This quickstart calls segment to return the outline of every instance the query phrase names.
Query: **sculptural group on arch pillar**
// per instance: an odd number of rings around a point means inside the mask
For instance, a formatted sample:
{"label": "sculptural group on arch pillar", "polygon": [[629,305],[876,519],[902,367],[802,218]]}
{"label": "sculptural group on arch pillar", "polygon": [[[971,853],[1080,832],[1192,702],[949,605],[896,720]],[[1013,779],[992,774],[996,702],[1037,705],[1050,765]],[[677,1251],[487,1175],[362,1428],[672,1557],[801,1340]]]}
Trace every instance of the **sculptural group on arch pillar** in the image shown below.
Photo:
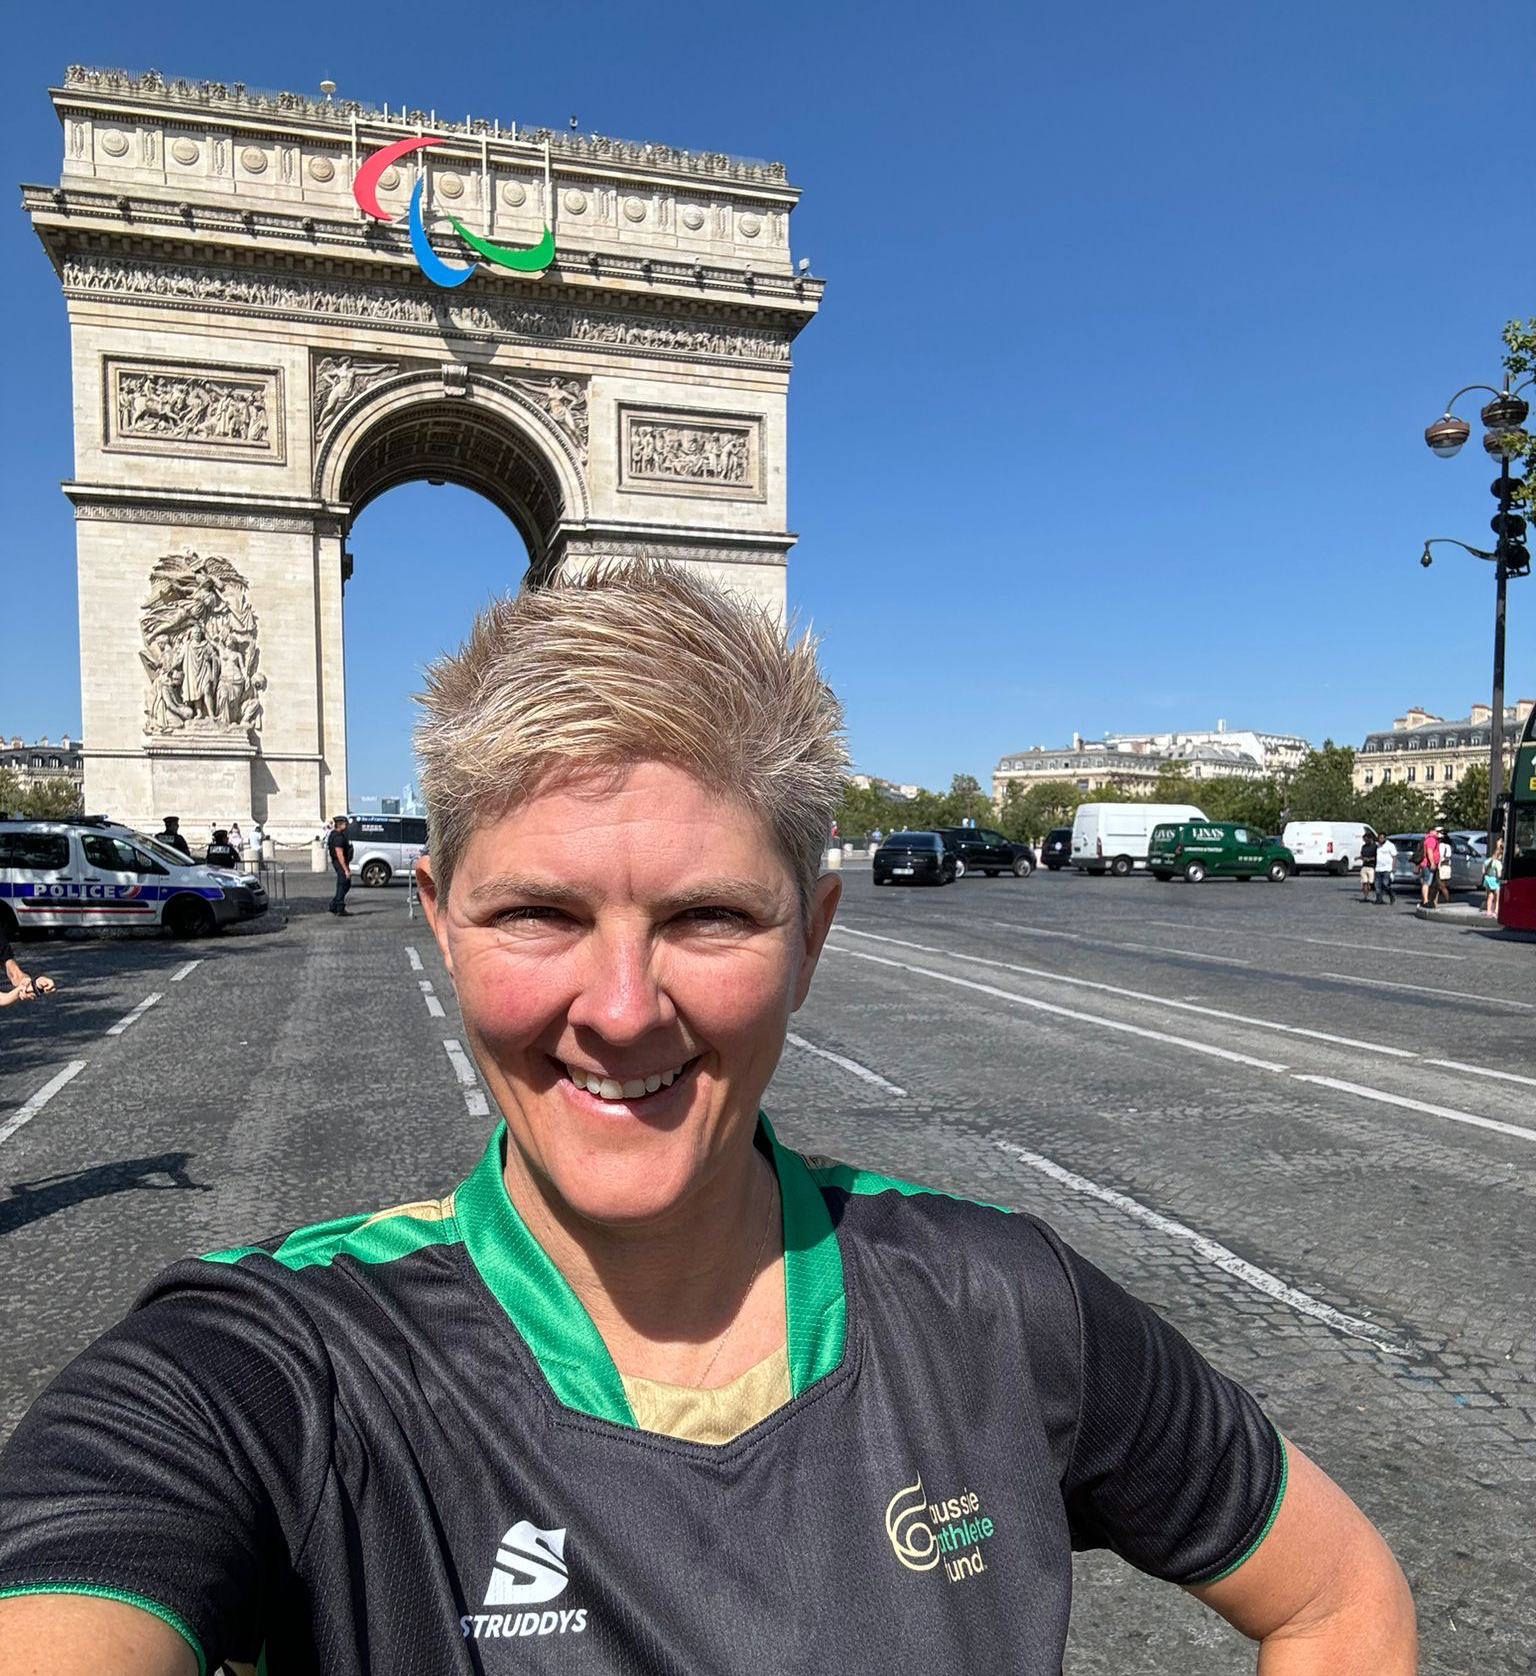
{"label": "sculptural group on arch pillar", "polygon": [[144,648],[139,655],[149,681],[144,734],[158,736],[190,731],[213,734],[239,733],[247,738],[260,729],[266,677],[259,672],[258,626],[243,577],[228,559],[187,549],[160,557],[151,573],[151,590],[141,618]]}

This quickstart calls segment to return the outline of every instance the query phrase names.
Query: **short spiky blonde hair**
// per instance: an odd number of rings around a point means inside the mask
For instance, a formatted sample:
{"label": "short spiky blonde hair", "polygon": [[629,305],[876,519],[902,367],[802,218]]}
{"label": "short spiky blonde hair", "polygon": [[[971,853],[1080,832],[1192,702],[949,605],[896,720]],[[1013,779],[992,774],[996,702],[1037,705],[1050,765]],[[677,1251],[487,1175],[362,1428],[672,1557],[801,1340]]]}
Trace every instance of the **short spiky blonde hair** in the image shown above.
{"label": "short spiky blonde hair", "polygon": [[655,760],[682,769],[765,821],[796,881],[802,909],[807,909],[848,765],[840,704],[821,677],[811,635],[792,640],[775,616],[662,561],[610,562],[497,601],[480,613],[464,646],[428,666],[415,740],[429,821],[434,879],[444,894],[472,833],[539,791],[577,777]]}

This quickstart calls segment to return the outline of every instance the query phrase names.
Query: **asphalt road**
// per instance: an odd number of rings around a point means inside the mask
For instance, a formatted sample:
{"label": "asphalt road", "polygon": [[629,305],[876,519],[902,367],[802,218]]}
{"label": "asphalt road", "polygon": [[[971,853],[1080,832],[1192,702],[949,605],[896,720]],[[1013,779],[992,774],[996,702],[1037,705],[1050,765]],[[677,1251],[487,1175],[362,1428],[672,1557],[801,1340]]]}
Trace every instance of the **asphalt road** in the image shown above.
{"label": "asphalt road", "polygon": [[[947,889],[881,889],[855,867],[817,982],[765,1102],[792,1144],[1042,1216],[1259,1395],[1278,1424],[1345,1486],[1388,1536],[1415,1587],[1428,1672],[1527,1672],[1536,1637],[1536,1015],[1536,947],[1423,923],[1406,907],[1367,907],[1350,881],[1160,883],[1063,875],[966,879]],[[321,911],[320,880],[289,876],[303,892],[290,911],[193,946],[126,935],[24,946],[24,964],[58,978],[59,997],[0,1014],[0,1437],[56,1368],[124,1310],[143,1281],[171,1258],[339,1214],[444,1192],[468,1171],[490,1126],[483,1092],[461,1056],[452,993],[421,920],[407,920],[403,891],[353,892],[354,917],[340,924]],[[1251,1648],[1190,1598],[1103,1555],[1080,1558],[1071,1676],[1251,1671]]]}

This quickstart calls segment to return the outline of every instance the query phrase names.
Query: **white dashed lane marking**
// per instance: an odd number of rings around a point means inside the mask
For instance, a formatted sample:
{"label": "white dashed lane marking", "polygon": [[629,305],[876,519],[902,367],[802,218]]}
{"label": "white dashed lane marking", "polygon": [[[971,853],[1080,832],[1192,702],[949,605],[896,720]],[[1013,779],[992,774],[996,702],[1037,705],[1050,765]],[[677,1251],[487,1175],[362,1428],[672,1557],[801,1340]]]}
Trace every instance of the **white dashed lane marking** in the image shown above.
{"label": "white dashed lane marking", "polygon": [[105,1034],[109,1036],[121,1035],[147,1011],[162,999],[160,991],[149,995],[127,1014],[106,1030]]}
{"label": "white dashed lane marking", "polygon": [[1430,1002],[1441,998],[1464,999],[1488,1005],[1536,1011],[1536,1004],[1472,992],[1452,991],[1424,984],[1412,984],[1326,971],[1315,974],[1320,978],[1344,982],[1367,988],[1388,988],[1416,993]]}
{"label": "white dashed lane marking", "polygon": [[997,1148],[1075,1192],[1085,1194],[1166,1235],[1187,1242],[1200,1258],[1296,1311],[1319,1320],[1338,1331],[1368,1343],[1382,1351],[1404,1356],[1412,1355],[1412,1348],[1383,1339],[1376,1324],[1347,1314],[1293,1286],[1244,1259],[1221,1244],[1127,1196],[1081,1176],[1039,1154],[1009,1141],[996,1141]]}
{"label": "white dashed lane marking", "polygon": [[423,969],[422,961],[419,953],[414,946],[406,946],[406,954],[411,970],[418,971]]}
{"label": "white dashed lane marking", "polygon": [[57,1073],[24,1103],[0,1128],[0,1145],[7,1140],[41,1111],[56,1093],[87,1067],[85,1061],[73,1061]]}
{"label": "white dashed lane marking", "polygon": [[457,1039],[446,1039],[443,1045],[463,1092],[467,1110],[471,1116],[489,1116],[489,1105],[485,1094],[477,1085],[477,1074],[473,1065]]}
{"label": "white dashed lane marking", "polygon": [[436,997],[432,983],[428,980],[419,980],[419,987],[422,993],[429,1015],[435,1018],[441,1018],[445,1016],[444,1008],[440,1000]]}
{"label": "white dashed lane marking", "polygon": [[788,1032],[786,1038],[788,1043],[799,1049],[830,1061],[854,1075],[899,1097],[905,1098],[907,1091],[882,1077],[855,1061],[829,1050],[819,1047],[793,1032]]}
{"label": "white dashed lane marking", "polygon": [[187,978],[195,968],[202,963],[201,957],[187,961],[173,973],[170,982],[180,982]]}

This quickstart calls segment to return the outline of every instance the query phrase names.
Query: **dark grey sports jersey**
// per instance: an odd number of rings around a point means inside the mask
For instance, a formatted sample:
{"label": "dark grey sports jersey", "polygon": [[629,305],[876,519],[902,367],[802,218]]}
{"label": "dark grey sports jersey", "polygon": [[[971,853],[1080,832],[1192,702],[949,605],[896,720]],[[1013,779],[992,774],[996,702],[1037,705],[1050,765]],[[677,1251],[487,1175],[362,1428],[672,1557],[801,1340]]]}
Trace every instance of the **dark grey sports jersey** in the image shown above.
{"label": "dark grey sports jersey", "polygon": [[450,1199],[332,1223],[173,1267],[39,1398],[0,1459],[0,1591],[104,1593],[151,1609],[186,1635],[202,1665],[263,1657],[272,1676],[492,1672],[666,1673],[938,1670],[1059,1671],[1068,1626],[1071,1549],[1108,1545],[1144,1571],[1179,1582],[1209,1581],[1240,1564],[1266,1533],[1284,1491],[1284,1449],[1253,1400],[1038,1222],[784,1151],[762,1125],[783,1193],[791,1401],[728,1445],[706,1446],[639,1431],[601,1337],[505,1196],[499,1129],[479,1166]]}

